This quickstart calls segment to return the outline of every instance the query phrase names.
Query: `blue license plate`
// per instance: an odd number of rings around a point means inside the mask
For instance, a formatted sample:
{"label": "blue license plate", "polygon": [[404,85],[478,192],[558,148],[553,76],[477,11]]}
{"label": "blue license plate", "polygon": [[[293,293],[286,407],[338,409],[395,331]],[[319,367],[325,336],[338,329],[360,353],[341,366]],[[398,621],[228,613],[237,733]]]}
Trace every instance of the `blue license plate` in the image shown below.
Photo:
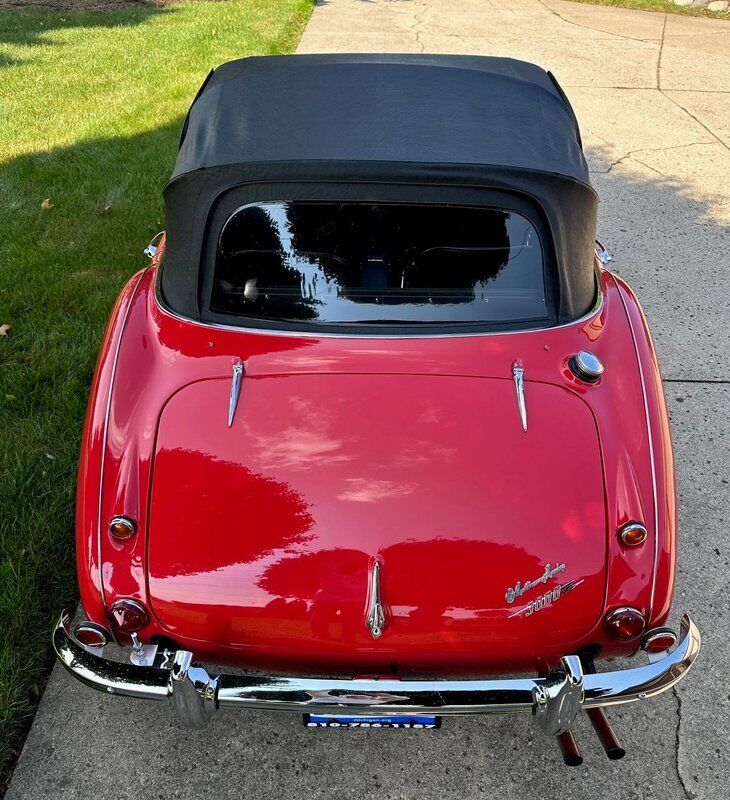
{"label": "blue license plate", "polygon": [[304,725],[310,728],[336,728],[395,729],[416,729],[420,730],[437,729],[441,727],[441,717],[422,715],[365,716],[327,715],[304,714]]}

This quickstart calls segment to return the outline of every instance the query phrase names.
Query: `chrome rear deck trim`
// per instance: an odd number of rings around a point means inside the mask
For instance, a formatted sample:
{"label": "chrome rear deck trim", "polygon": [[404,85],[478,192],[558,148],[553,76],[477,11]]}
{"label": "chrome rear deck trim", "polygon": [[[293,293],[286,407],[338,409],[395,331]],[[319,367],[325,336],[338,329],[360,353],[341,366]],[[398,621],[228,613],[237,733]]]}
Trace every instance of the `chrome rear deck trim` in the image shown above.
{"label": "chrome rear deck trim", "polygon": [[228,428],[232,426],[240,395],[242,378],[245,371],[244,362],[238,360],[232,364],[232,376],[228,412]]}
{"label": "chrome rear deck trim", "polygon": [[525,397],[524,378],[524,368],[515,360],[512,370],[518,410],[523,431],[527,431],[527,414]]}

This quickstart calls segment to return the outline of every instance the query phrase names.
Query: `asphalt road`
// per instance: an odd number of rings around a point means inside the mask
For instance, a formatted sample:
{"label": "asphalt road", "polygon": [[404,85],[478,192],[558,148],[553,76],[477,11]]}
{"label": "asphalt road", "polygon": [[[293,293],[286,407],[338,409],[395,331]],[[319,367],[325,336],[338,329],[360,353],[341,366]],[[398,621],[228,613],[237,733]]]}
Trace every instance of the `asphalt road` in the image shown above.
{"label": "asphalt road", "polygon": [[730,464],[728,334],[729,205],[730,23],[541,0],[331,0],[318,6],[300,44],[301,52],[358,51],[454,52],[505,55],[532,60],[553,71],[569,94],[580,120],[595,184],[602,199],[599,234],[615,258],[612,267],[637,289],[652,326],[666,382],[677,459],[681,538],[674,620],[688,610],[703,631],[703,651],[696,669],[675,691],[650,702],[612,711],[611,718],[629,753],[622,762],[608,762],[584,718],[576,731],[587,761],[578,770],[562,767],[554,742],[540,735],[526,720],[510,717],[448,720],[441,731],[309,731],[289,715],[221,712],[205,733],[180,730],[168,708],[90,693],[57,668],[46,691],[7,796],[8,800],[58,798],[260,798],[303,797],[470,798],[704,798],[711,800],[730,797],[728,742],[730,652],[728,648],[728,473]]}

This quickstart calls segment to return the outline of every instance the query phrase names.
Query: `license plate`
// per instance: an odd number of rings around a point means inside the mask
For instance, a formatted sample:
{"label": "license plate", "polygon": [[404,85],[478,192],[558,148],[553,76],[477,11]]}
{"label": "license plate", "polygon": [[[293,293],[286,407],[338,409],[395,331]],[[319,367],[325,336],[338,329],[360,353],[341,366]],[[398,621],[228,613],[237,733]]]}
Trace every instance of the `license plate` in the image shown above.
{"label": "license plate", "polygon": [[441,718],[436,716],[420,715],[368,716],[324,715],[304,714],[304,726],[311,728],[339,728],[392,729],[437,729],[441,727]]}

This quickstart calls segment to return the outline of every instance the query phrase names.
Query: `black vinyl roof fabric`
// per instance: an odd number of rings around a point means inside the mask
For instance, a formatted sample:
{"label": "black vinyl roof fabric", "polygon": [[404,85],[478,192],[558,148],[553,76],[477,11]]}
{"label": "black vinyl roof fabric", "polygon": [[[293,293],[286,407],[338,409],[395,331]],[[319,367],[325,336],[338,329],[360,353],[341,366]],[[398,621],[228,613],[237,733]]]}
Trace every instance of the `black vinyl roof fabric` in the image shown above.
{"label": "black vinyl roof fabric", "polygon": [[173,177],[199,169],[225,165],[280,161],[414,162],[424,164],[457,164],[494,165],[552,173],[588,183],[588,171],[581,147],[578,126],[568,102],[551,76],[538,66],[510,59],[467,56],[361,55],[254,57],[226,63],[212,73],[190,110]]}
{"label": "black vinyl roof fabric", "polygon": [[253,57],[226,63],[208,75],[184,122],[178,158],[165,192],[167,237],[161,284],[163,301],[182,315],[201,320],[200,288],[212,264],[204,243],[212,212],[223,196],[235,189],[247,203],[258,201],[256,186],[267,186],[266,194],[281,199],[306,199],[316,186],[337,186],[342,199],[379,200],[377,185],[410,186],[414,185],[494,189],[514,192],[531,200],[545,217],[552,236],[560,322],[578,317],[591,307],[596,291],[593,256],[597,199],[590,185],[577,122],[569,102],[553,77],[538,66],[510,59],[469,56],[339,54]]}

